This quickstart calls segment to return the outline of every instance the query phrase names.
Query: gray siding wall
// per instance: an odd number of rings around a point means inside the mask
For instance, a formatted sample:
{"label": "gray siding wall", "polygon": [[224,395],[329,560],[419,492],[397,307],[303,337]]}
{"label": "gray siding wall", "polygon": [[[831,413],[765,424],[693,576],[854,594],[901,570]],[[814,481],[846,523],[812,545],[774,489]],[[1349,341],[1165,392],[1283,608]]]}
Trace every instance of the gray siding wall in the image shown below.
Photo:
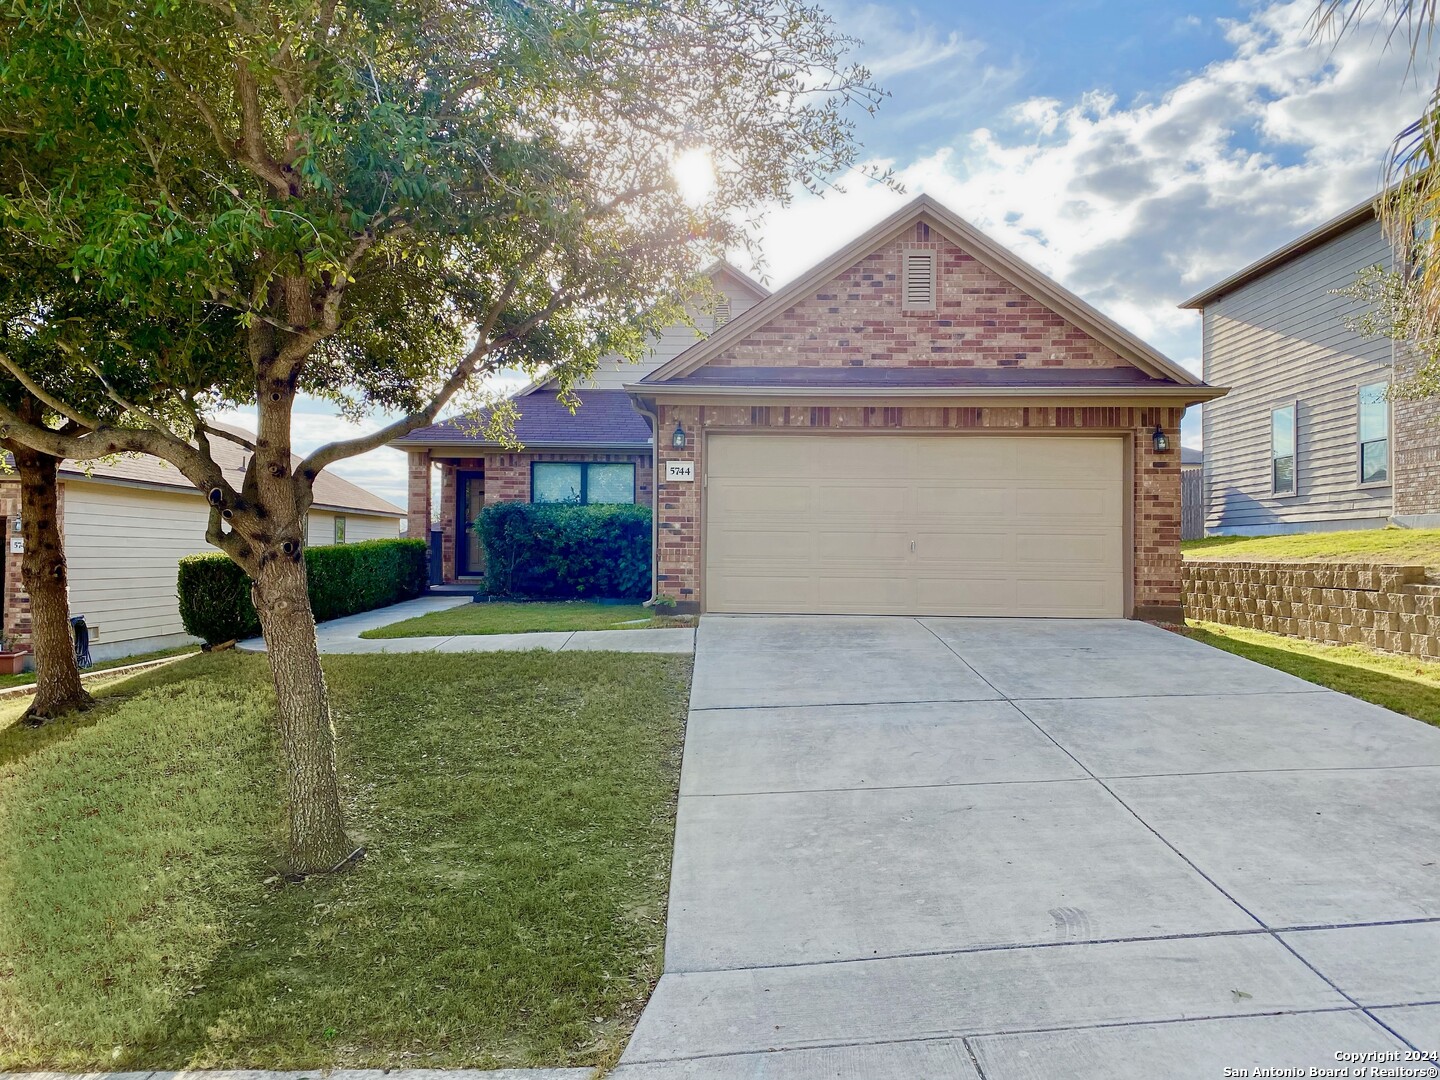
{"label": "gray siding wall", "polygon": [[[1215,302],[1203,311],[1205,380],[1230,389],[1230,393],[1202,408],[1208,532],[1263,533],[1366,526],[1381,522],[1393,512],[1391,488],[1359,485],[1356,392],[1358,385],[1390,379],[1392,352],[1388,340],[1364,338],[1345,329],[1344,317],[1354,303],[1332,292],[1353,282],[1357,271],[1374,264],[1390,265],[1390,249],[1373,221],[1340,236]],[[1297,401],[1296,495],[1272,496],[1270,477],[1270,410]]]}
{"label": "gray siding wall", "polygon": [[[715,318],[711,312],[695,308],[690,312],[697,326],[678,324],[667,327],[651,351],[640,362],[632,363],[617,356],[607,356],[601,360],[589,385],[605,389],[618,389],[627,384],[636,382],[713,332],[717,327]],[[731,319],[738,317],[757,302],[751,292],[733,284],[728,278],[716,283],[719,291],[731,300]]]}

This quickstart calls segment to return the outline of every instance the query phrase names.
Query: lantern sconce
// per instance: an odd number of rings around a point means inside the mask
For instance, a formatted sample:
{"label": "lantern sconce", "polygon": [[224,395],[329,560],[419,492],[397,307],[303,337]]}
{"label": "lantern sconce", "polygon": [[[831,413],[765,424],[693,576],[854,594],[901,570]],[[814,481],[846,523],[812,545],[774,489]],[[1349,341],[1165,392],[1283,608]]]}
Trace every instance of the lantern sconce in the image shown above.
{"label": "lantern sconce", "polygon": [[18,536],[23,533],[23,524],[20,511],[17,510],[12,519],[12,532]]}
{"label": "lantern sconce", "polygon": [[1156,453],[1165,453],[1169,451],[1170,446],[1168,437],[1158,422],[1152,434],[1154,449]]}
{"label": "lantern sconce", "polygon": [[687,437],[682,425],[678,421],[671,438],[671,442],[672,448],[679,450],[685,449],[687,442]]}

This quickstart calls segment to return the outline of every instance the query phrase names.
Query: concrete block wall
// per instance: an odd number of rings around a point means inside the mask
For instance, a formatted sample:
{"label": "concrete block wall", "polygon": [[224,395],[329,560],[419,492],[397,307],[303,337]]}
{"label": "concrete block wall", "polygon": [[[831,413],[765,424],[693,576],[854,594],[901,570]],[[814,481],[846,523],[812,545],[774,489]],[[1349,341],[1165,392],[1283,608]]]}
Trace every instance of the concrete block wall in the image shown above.
{"label": "concrete block wall", "polygon": [[1224,560],[1187,560],[1184,564],[1185,613],[1188,618],[1243,627],[1330,644],[1357,644],[1391,652],[1440,660],[1440,586],[1427,585],[1425,567],[1337,563],[1255,562]]}

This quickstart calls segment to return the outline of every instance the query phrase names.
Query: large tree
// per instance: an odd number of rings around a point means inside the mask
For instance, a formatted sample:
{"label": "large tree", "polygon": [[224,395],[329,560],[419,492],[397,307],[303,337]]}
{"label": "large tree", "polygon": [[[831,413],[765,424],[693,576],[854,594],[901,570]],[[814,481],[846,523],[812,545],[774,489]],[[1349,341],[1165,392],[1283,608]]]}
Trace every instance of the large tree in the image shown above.
{"label": "large tree", "polygon": [[[100,297],[164,324],[181,312],[221,310],[241,321],[244,343],[231,357],[155,359],[135,349],[126,372],[151,389],[143,402],[100,380],[50,392],[25,365],[0,354],[0,366],[79,434],[32,422],[0,402],[0,434],[52,455],[83,459],[127,450],[170,460],[211,500],[209,539],[249,573],[269,652],[288,781],[289,863],[301,874],[334,868],[351,856],[335,769],[335,740],[306,589],[302,525],[319,471],[429,423],[491,370],[549,364],[566,387],[610,350],[636,354],[669,315],[701,257],[743,241],[754,210],[822,186],[858,161],[849,110],[873,108],[878,96],[825,15],[799,0],[359,0],[14,0],[0,17],[0,151],[15,157],[0,203],[7,224]],[[292,463],[291,413],[303,392],[334,400],[350,414],[379,410],[398,417],[369,436],[330,443]],[[256,406],[259,427],[244,484],[229,485],[209,452],[213,409],[232,401]],[[709,154],[715,179],[702,200],[681,198],[673,164]],[[85,412],[76,397],[100,387],[125,413],[118,424]],[[159,390],[188,417],[180,428],[151,405]]]}

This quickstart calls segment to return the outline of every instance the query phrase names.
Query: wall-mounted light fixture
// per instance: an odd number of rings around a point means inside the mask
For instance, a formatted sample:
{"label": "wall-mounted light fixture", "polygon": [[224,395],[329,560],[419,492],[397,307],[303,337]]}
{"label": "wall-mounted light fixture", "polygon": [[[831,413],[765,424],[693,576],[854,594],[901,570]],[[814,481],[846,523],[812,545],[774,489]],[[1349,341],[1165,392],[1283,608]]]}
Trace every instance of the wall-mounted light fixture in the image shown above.
{"label": "wall-mounted light fixture", "polygon": [[20,511],[17,510],[12,519],[12,532],[17,535],[23,533],[23,525]]}
{"label": "wall-mounted light fixture", "polygon": [[1152,434],[1153,445],[1156,453],[1165,453],[1169,451],[1170,446],[1168,437],[1158,422]]}
{"label": "wall-mounted light fixture", "polygon": [[674,449],[683,450],[687,444],[687,437],[682,425],[678,421],[671,438],[671,444]]}

